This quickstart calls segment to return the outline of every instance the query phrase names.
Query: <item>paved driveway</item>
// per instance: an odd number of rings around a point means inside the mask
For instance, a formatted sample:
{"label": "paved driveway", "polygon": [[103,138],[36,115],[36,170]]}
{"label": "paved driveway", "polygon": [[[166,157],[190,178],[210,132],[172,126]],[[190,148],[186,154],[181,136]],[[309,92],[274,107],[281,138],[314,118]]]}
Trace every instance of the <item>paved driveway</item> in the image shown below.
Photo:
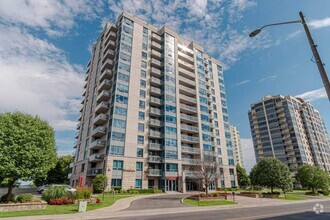
{"label": "paved driveway", "polygon": [[146,198],[137,200],[132,202],[129,208],[125,209],[126,210],[134,210],[153,209],[174,208],[181,207],[186,207],[188,206],[183,204],[179,201],[183,198],[188,196],[184,194],[166,194],[168,195],[164,195],[155,197]]}

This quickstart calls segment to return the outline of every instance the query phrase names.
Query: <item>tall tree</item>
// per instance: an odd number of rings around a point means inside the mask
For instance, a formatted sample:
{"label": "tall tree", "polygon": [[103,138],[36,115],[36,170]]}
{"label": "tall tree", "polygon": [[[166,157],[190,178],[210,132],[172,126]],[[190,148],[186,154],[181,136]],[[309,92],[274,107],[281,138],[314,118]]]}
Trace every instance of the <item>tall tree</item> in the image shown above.
{"label": "tall tree", "polygon": [[30,115],[17,112],[13,113],[8,113],[0,114],[0,174],[1,178],[8,178],[8,187],[7,198],[9,198],[12,193],[12,189],[18,179],[29,181],[39,178],[45,177],[50,169],[54,167],[57,159],[56,156],[56,152],[54,134],[54,130],[47,122],[42,120],[38,117],[34,117]]}
{"label": "tall tree", "polygon": [[195,177],[197,181],[201,182],[204,187],[205,187],[205,192],[207,196],[209,192],[209,187],[213,181],[214,182],[217,179],[218,175],[217,171],[218,165],[216,161],[205,159],[204,160],[200,160],[198,164],[195,165],[193,169],[195,172]]}
{"label": "tall tree", "polygon": [[237,163],[236,168],[237,178],[239,187],[243,188],[247,188],[251,183],[249,178],[247,174],[245,169],[243,168],[238,164]]}
{"label": "tall tree", "polygon": [[60,156],[57,161],[56,166],[48,171],[47,175],[45,178],[37,179],[34,180],[35,185],[39,186],[45,184],[56,184],[62,183],[69,184],[68,174],[71,172],[71,168],[69,166],[73,161],[73,157],[69,155],[64,155],[66,156]]}
{"label": "tall tree", "polygon": [[282,163],[277,159],[273,158],[266,158],[262,160],[252,169],[252,170],[250,175],[252,184],[255,185],[270,188],[272,193],[273,193],[274,188],[277,188],[286,189],[292,184],[292,180],[290,176],[291,175],[289,170],[287,166]]}
{"label": "tall tree", "polygon": [[313,193],[317,193],[319,189],[325,190],[329,190],[330,179],[328,173],[317,166],[313,166],[308,164],[302,165],[304,166],[299,167],[296,176],[297,181],[299,181],[302,186],[306,188],[311,189]]}

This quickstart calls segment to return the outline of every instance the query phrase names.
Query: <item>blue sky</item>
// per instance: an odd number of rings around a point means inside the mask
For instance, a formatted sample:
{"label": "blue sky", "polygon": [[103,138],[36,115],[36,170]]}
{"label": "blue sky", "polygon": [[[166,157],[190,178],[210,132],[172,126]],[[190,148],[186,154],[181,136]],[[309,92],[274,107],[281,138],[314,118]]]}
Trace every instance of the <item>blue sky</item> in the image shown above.
{"label": "blue sky", "polygon": [[231,124],[236,125],[241,133],[243,152],[248,170],[254,162],[251,137],[247,115],[250,103],[260,100],[262,96],[269,94],[298,95],[311,101],[325,119],[326,125],[330,129],[330,105],[326,97],[316,65],[310,60],[312,55],[301,24],[296,24],[267,28],[254,38],[247,37],[250,31],[265,24],[299,19],[298,11],[303,11],[324,63],[330,66],[330,40],[330,1],[326,0],[264,0],[260,1],[246,0],[217,1],[213,0],[177,0],[155,1],[141,0],[105,1],[71,0],[51,1],[14,0],[0,2],[0,111],[13,111],[17,110],[40,115],[55,127],[58,150],[60,154],[72,152],[74,137],[82,91],[85,68],[90,56],[90,49],[107,21],[114,22],[121,10],[137,15],[158,27],[165,24],[188,38],[204,46],[211,55],[223,62],[226,70],[225,77]]}

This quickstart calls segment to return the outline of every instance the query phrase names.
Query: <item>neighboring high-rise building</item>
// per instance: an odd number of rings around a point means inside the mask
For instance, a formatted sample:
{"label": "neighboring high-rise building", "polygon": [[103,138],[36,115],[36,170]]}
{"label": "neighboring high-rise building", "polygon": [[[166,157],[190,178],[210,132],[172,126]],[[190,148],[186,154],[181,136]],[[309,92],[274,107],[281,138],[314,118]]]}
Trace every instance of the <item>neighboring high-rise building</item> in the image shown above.
{"label": "neighboring high-rise building", "polygon": [[238,164],[242,167],[244,167],[243,158],[241,143],[240,138],[240,134],[236,126],[230,125],[231,136],[231,140],[234,150],[236,164]]}
{"label": "neighboring high-rise building", "polygon": [[299,98],[288,96],[276,95],[278,96],[266,96],[259,102],[253,103],[249,112],[249,117],[256,158],[257,162],[266,157],[273,157],[278,159],[289,167],[292,174],[296,173],[298,167],[304,164],[310,164],[318,166],[330,172],[330,143],[328,134],[324,122],[319,113],[311,104],[310,102],[306,102]]}
{"label": "neighboring high-rise building", "polygon": [[181,37],[175,32],[167,27],[158,29],[137,17],[126,13],[122,13],[115,24],[106,23],[105,27],[93,48],[92,57],[87,66],[82,105],[78,126],[75,159],[72,165],[73,171],[71,175],[71,185],[90,185],[97,174],[106,174],[112,187],[120,187],[124,189],[137,188],[159,188],[168,191],[177,191],[194,190],[198,188],[194,168],[200,160],[211,160],[221,165],[217,170],[219,178],[210,187],[236,187],[235,161],[230,132],[222,67],[220,62],[207,55],[202,47]]}

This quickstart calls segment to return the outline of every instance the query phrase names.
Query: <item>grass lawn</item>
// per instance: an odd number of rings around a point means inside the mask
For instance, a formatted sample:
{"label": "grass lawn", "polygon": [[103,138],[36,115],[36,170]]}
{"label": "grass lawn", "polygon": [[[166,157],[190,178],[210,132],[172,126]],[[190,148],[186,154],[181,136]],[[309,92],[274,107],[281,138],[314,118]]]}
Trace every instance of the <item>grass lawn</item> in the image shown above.
{"label": "grass lawn", "polygon": [[[73,204],[71,205],[48,205],[47,204],[46,209],[42,210],[20,211],[16,212],[0,212],[0,218],[9,217],[31,216],[38,215],[46,215],[67,214],[71,214],[78,213],[77,211],[78,209],[78,205]],[[105,194],[105,198],[103,203],[93,204],[88,204],[87,207],[87,211],[94,210],[96,209],[110,206],[120,199],[138,195],[145,195],[143,194],[115,194],[115,198],[113,200],[113,195],[111,194]],[[102,199],[102,195],[97,195],[98,198]]]}
{"label": "grass lawn", "polygon": [[198,206],[209,206],[224,205],[237,204],[237,203],[230,201],[226,200],[214,201],[201,201],[200,200],[199,205],[197,200],[189,199],[190,198],[185,198],[183,201],[183,203],[190,205],[196,206],[200,205]]}

